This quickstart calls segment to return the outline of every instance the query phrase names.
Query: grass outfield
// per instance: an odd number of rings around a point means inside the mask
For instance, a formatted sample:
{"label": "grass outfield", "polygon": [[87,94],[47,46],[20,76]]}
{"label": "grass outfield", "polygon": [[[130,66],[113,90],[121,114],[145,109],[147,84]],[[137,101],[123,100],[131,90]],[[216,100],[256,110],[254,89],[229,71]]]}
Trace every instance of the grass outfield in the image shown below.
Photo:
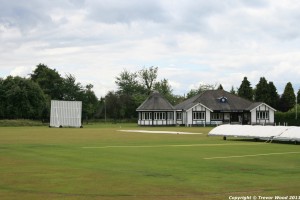
{"label": "grass outfield", "polygon": [[[292,144],[283,144],[256,142],[230,139],[224,142],[221,137],[207,137],[207,133],[212,128],[181,127],[145,128],[132,125],[90,125],[82,129],[68,128],[28,127],[0,127],[0,199],[123,199],[229,199],[229,197],[254,196],[280,196],[293,195],[300,196],[300,146]],[[124,132],[120,132],[121,129],[141,129],[167,131],[177,131],[203,133],[194,135],[172,134],[159,134]]]}

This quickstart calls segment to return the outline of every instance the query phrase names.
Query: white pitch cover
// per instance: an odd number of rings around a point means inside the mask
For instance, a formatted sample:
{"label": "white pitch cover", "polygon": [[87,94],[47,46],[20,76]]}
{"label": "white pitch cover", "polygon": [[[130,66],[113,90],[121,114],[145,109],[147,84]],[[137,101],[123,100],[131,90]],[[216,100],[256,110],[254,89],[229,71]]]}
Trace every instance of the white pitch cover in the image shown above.
{"label": "white pitch cover", "polygon": [[67,101],[51,100],[50,122],[50,127],[81,127],[82,103],[81,101]]}
{"label": "white pitch cover", "polygon": [[208,135],[211,136],[231,136],[238,137],[255,138],[262,139],[283,140],[300,141],[300,127],[288,126],[264,126],[256,125],[258,126],[246,125],[221,125],[211,130]]}

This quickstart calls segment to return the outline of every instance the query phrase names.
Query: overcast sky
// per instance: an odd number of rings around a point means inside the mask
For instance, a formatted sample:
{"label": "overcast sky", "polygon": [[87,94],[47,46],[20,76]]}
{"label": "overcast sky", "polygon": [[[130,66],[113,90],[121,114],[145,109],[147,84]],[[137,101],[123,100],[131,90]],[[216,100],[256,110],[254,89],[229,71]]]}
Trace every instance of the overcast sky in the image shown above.
{"label": "overcast sky", "polygon": [[25,76],[32,72],[37,64],[42,63],[58,71],[63,77],[67,73],[74,75],[77,81],[85,85],[91,82],[98,97],[103,96],[110,90],[116,90],[115,78],[124,69],[134,72],[144,67],[157,66],[159,75],[158,79],[167,78],[171,84],[175,94],[183,95],[201,83],[212,84],[221,83],[225,90],[230,90],[232,86],[239,87],[245,75],[254,87],[258,82],[260,77],[264,76],[268,81],[273,81],[281,95],[287,82],[291,82],[297,92],[300,86],[300,1],[296,0],[168,0],[43,0],[0,0],[0,77],[11,75]]}

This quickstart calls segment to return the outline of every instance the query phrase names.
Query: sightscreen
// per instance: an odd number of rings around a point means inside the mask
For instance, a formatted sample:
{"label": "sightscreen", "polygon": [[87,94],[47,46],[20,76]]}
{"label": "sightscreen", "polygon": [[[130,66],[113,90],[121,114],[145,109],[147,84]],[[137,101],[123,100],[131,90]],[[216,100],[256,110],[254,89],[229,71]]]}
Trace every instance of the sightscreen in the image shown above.
{"label": "sightscreen", "polygon": [[240,137],[253,138],[264,139],[269,140],[267,139],[277,140],[298,141],[300,141],[300,127],[290,126],[262,126],[256,125],[258,126],[244,125],[221,125],[211,130],[208,135],[211,136],[225,136],[225,137],[229,136]]}
{"label": "sightscreen", "polygon": [[81,127],[82,107],[82,102],[80,101],[65,101],[51,100],[50,122],[50,127]]}

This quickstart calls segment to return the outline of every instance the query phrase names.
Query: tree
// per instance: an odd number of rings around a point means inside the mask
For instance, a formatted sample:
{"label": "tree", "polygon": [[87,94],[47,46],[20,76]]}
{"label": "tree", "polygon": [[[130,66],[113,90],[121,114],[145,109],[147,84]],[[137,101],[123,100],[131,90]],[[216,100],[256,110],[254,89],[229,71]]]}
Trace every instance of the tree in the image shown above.
{"label": "tree", "polygon": [[216,86],[216,84],[212,85],[214,84],[200,84],[198,88],[199,89],[192,89],[187,93],[187,97],[185,98],[190,98],[198,94],[200,94],[204,92],[204,91],[211,90],[215,90]]}
{"label": "tree", "polygon": [[39,85],[43,91],[48,97],[49,100],[54,99],[58,100],[62,100],[63,96],[63,79],[60,75],[55,69],[51,69],[46,65],[42,64],[38,64],[32,74],[30,74],[31,80],[39,84]]}
{"label": "tree", "polygon": [[297,104],[300,104],[300,88],[297,93]]}
{"label": "tree", "polygon": [[286,112],[295,106],[295,102],[296,98],[293,87],[291,83],[292,82],[288,82],[285,87],[284,91],[280,99],[280,109],[282,112]]}
{"label": "tree", "polygon": [[120,98],[118,94],[113,91],[109,91],[105,97],[105,104],[107,116],[109,118],[114,119],[116,120],[121,118],[123,114],[122,106]]}
{"label": "tree", "polygon": [[261,77],[259,82],[256,86],[256,88],[254,97],[255,101],[259,102],[263,102],[268,103],[270,100],[269,89],[267,80],[263,77]]}
{"label": "tree", "polygon": [[5,101],[5,95],[4,84],[3,86],[4,81],[1,77],[0,80],[0,119],[3,119],[4,118],[4,114],[5,104],[4,105]]}
{"label": "tree", "polygon": [[125,69],[125,70],[122,71],[118,77],[116,77],[116,79],[115,83],[116,83],[118,87],[118,91],[124,94],[131,95],[137,92],[141,92],[139,91],[143,89],[142,88],[137,79],[138,77],[137,72],[133,72],[133,73],[130,72]]}
{"label": "tree", "polygon": [[147,94],[148,96],[152,91],[154,83],[155,84],[157,76],[158,68],[159,67],[153,67],[153,66],[148,69],[144,68],[138,72],[142,85],[145,86]]}
{"label": "tree", "polygon": [[93,85],[91,84],[87,84],[89,85],[86,85],[85,89],[83,92],[82,98],[81,98],[83,106],[83,116],[87,121],[87,123],[89,119],[93,118],[97,110],[98,104],[98,99],[95,94],[93,90],[92,91]]}
{"label": "tree", "polygon": [[173,91],[170,84],[169,83],[167,79],[164,79],[159,82],[156,82],[154,85],[154,90],[156,90],[166,98],[170,103],[174,105],[175,101],[176,101],[174,95],[173,96]]}
{"label": "tree", "polygon": [[223,90],[223,86],[220,84],[217,89],[218,90]]}
{"label": "tree", "polygon": [[67,73],[66,78],[63,79],[63,84],[62,88],[63,90],[63,94],[62,99],[65,100],[69,100],[69,101],[73,100],[73,101],[77,100],[77,101],[81,100],[83,95],[84,95],[84,91],[83,86],[79,83],[76,82],[76,78],[72,75]]}
{"label": "tree", "polygon": [[272,83],[274,82],[269,82],[268,87],[269,93],[268,91],[269,95],[269,101],[267,102],[266,103],[272,107],[276,109],[278,109],[279,105],[279,100],[280,100],[279,96],[277,92],[277,90],[274,84]]}
{"label": "tree", "polygon": [[247,76],[246,78],[245,76],[238,90],[238,96],[242,97],[251,101],[253,100],[253,90],[251,86],[251,83],[247,80]]}
{"label": "tree", "polygon": [[2,88],[5,92],[2,95],[2,105],[4,105],[4,117],[10,119],[40,119],[42,114],[43,109],[46,103],[45,97],[42,90],[37,83],[34,82],[29,79],[19,77],[15,77],[9,76],[2,83]]}
{"label": "tree", "polygon": [[236,93],[236,92],[233,86],[232,85],[230,92],[230,93],[235,95]]}

